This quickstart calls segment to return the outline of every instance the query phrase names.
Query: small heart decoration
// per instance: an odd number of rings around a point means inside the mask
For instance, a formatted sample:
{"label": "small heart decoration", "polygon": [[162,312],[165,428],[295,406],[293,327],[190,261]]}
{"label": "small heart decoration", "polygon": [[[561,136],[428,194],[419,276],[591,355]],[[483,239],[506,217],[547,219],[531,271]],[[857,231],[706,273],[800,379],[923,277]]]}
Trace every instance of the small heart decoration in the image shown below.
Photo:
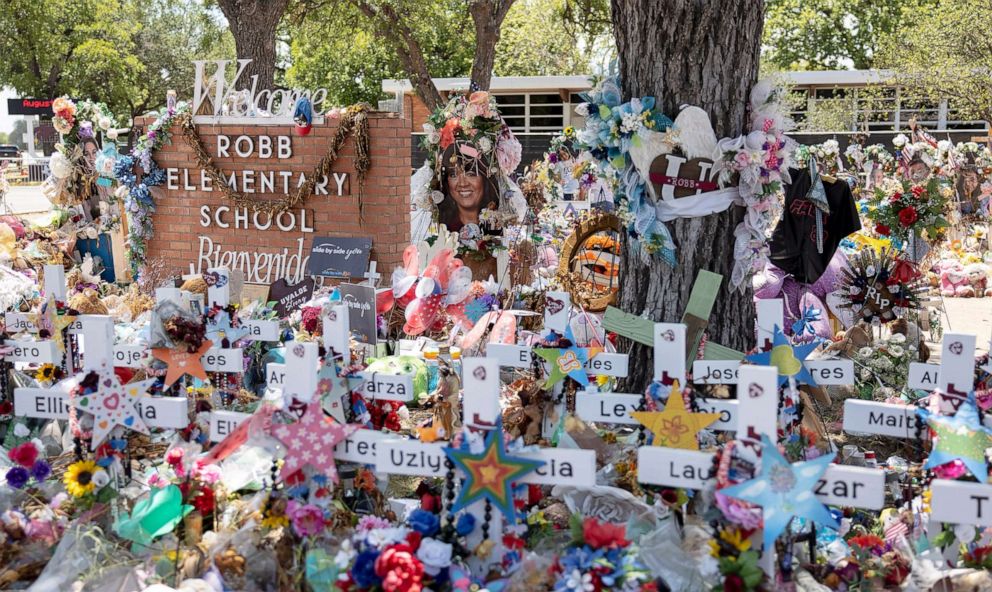
{"label": "small heart decoration", "polygon": [[564,302],[560,299],[550,297],[546,297],[546,309],[551,316],[555,315],[559,313],[563,310],[565,306]]}
{"label": "small heart decoration", "polygon": [[105,408],[111,410],[115,410],[119,407],[120,403],[120,396],[118,393],[114,393],[114,394],[110,396],[105,398],[103,403]]}

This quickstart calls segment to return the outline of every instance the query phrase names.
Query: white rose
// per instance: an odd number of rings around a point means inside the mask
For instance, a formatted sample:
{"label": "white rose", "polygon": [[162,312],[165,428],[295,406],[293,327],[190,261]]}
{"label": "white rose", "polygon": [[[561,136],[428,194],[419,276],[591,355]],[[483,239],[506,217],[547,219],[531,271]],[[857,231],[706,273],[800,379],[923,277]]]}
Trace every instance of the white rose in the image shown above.
{"label": "white rose", "polygon": [[893,146],[897,148],[901,148],[908,143],[908,138],[903,134],[899,134],[892,139]]}
{"label": "white rose", "polygon": [[869,347],[864,347],[860,349],[858,353],[860,357],[866,358],[870,358],[873,353],[873,349]]}
{"label": "white rose", "polygon": [[890,354],[897,357],[901,357],[905,353],[902,347],[898,345],[890,345],[889,350]]}
{"label": "white rose", "polygon": [[107,485],[110,481],[110,477],[108,473],[104,470],[98,470],[93,473],[92,477],[92,481],[96,488],[99,489]]}
{"label": "white rose", "polygon": [[906,339],[905,335],[900,333],[896,333],[890,337],[889,342],[895,344],[900,344],[905,343]]}
{"label": "white rose", "polygon": [[110,118],[106,116],[103,116],[98,119],[98,124],[100,128],[106,131],[110,129],[112,122]]}
{"label": "white rose", "polygon": [[437,190],[433,190],[431,193],[431,197],[432,201],[436,204],[440,204],[444,199],[444,195],[441,191]]}
{"label": "white rose", "polygon": [[417,552],[417,557],[424,563],[424,571],[428,574],[433,576],[438,574],[441,570],[451,565],[452,553],[452,545],[442,542],[432,538],[426,538],[421,541],[420,546]]}
{"label": "white rose", "polygon": [[115,129],[111,129],[109,130],[108,130],[106,136],[107,134],[108,139],[112,140],[116,140],[118,137],[118,131]]}
{"label": "white rose", "polygon": [[491,140],[487,137],[483,137],[478,140],[478,147],[482,152],[487,153],[493,148]]}
{"label": "white rose", "polygon": [[21,423],[17,423],[14,428],[14,435],[18,437],[23,438],[30,434],[30,430],[25,425]]}
{"label": "white rose", "polygon": [[869,369],[865,368],[861,370],[861,376],[862,380],[869,380],[871,377],[871,372]]}

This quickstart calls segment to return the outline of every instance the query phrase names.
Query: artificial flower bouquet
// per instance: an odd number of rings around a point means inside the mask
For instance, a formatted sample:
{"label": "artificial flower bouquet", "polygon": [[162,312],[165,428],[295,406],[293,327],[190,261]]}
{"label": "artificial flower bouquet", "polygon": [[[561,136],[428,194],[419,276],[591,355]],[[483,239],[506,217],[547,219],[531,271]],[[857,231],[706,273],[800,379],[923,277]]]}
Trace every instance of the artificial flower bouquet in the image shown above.
{"label": "artificial flower bouquet", "polygon": [[889,179],[876,188],[873,194],[867,197],[867,215],[875,224],[875,230],[879,235],[895,238],[907,244],[912,236],[924,237],[930,240],[936,240],[948,225],[945,214],[948,201],[937,179],[932,178],[922,184],[917,184],[907,180]]}

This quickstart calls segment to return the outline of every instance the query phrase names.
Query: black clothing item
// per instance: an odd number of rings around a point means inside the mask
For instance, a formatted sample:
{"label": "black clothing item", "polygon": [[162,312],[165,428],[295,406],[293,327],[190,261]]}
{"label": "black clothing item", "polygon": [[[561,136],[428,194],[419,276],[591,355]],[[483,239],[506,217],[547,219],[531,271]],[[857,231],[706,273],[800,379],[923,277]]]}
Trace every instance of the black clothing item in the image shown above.
{"label": "black clothing item", "polygon": [[817,229],[816,218],[817,206],[809,197],[812,184],[810,173],[805,169],[790,169],[792,184],[787,186],[784,210],[770,241],[770,259],[773,264],[792,275],[798,282],[814,284],[823,273],[843,239],[861,228],[857,205],[848,184],[842,180],[823,182],[830,211],[822,213],[823,229],[823,253],[817,253]]}

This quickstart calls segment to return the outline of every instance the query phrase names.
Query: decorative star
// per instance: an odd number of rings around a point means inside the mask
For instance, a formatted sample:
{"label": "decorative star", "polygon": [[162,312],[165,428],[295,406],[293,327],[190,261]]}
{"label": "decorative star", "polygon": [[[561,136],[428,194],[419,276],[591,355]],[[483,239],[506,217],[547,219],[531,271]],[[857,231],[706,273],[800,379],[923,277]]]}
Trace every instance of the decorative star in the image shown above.
{"label": "decorative star", "polygon": [[[123,385],[110,366],[104,365],[98,370],[94,370],[82,375],[79,381],[70,381],[67,386],[71,388],[81,387],[82,393],[70,397],[71,405],[79,410],[93,415],[93,434],[91,449],[96,450],[114,428],[119,425],[145,434],[149,433],[147,427],[136,408],[139,397],[145,394],[155,381],[154,378]],[[89,383],[94,377],[96,379],[92,389]]]}
{"label": "decorative star", "polygon": [[509,522],[516,518],[511,484],[541,467],[545,462],[507,455],[505,447],[501,422],[497,421],[495,428],[488,432],[485,441],[485,448],[481,453],[475,454],[466,449],[445,448],[444,452],[455,465],[462,470],[466,477],[451,511],[455,512],[481,499],[487,499],[502,512]]}
{"label": "decorative star", "polygon": [[796,516],[836,528],[840,526],[822,502],[816,498],[813,489],[834,458],[834,452],[809,461],[790,464],[766,435],[761,435],[761,474],[754,479],[719,490],[720,494],[746,501],[762,507],[764,524],[764,549],[772,549],[775,540]]}
{"label": "decorative star", "polygon": [[574,345],[575,341],[570,326],[566,331],[566,337],[573,345],[565,348],[535,348],[535,353],[549,363],[551,367],[551,371],[543,387],[549,388],[561,381],[567,376],[572,378],[584,387],[589,385],[588,377],[584,368],[587,361],[601,352],[603,348],[581,348]]}
{"label": "decorative star", "polygon": [[205,334],[206,338],[215,343],[221,343],[226,338],[231,345],[249,335],[249,329],[243,325],[238,327],[233,327],[230,315],[225,311],[221,311],[207,322]]}
{"label": "decorative star", "polygon": [[186,374],[205,381],[207,376],[202,364],[201,357],[212,347],[213,342],[205,339],[198,349],[192,353],[184,348],[152,348],[153,357],[167,364],[168,368],[163,388],[169,388],[180,378]]}
{"label": "decorative star", "polygon": [[777,367],[778,371],[778,382],[779,386],[786,384],[790,378],[794,378],[796,383],[816,386],[815,379],[805,366],[804,362],[810,353],[818,347],[819,343],[815,341],[803,344],[793,345],[776,324],[774,329],[772,349],[768,351],[752,354],[746,357],[747,361],[760,365]]}
{"label": "decorative star", "polygon": [[298,422],[273,426],[272,433],[287,449],[280,477],[284,482],[287,477],[309,465],[335,483],[339,482],[333,455],[334,446],[362,427],[356,424],[343,424],[334,422],[324,416],[320,400],[316,398],[306,405],[306,410]]}
{"label": "decorative star", "polygon": [[967,399],[953,416],[938,415],[921,408],[917,410],[917,415],[935,431],[936,437],[934,444],[924,468],[931,469],[959,459],[982,484],[988,481],[988,473],[984,450],[992,446],[992,429],[985,427],[982,423],[976,402],[974,392],[970,392]]}
{"label": "decorative star", "polygon": [[721,418],[719,413],[691,413],[686,407],[683,394],[680,388],[673,386],[665,407],[664,411],[637,411],[632,413],[632,417],[651,431],[654,436],[653,445],[686,450],[699,450],[697,433]]}
{"label": "decorative star", "polygon": [[336,362],[329,354],[324,360],[318,371],[317,398],[323,401],[325,410],[337,419],[344,421],[344,410],[350,399],[351,392],[358,389],[362,383],[362,378],[356,375],[341,375]]}
{"label": "decorative star", "polygon": [[74,322],[77,317],[68,313],[59,315],[57,311],[57,305],[53,295],[47,301],[43,302],[38,313],[34,314],[32,319],[39,330],[39,335],[43,331],[47,332],[56,344],[60,352],[65,352],[66,348],[63,334],[63,330]]}

